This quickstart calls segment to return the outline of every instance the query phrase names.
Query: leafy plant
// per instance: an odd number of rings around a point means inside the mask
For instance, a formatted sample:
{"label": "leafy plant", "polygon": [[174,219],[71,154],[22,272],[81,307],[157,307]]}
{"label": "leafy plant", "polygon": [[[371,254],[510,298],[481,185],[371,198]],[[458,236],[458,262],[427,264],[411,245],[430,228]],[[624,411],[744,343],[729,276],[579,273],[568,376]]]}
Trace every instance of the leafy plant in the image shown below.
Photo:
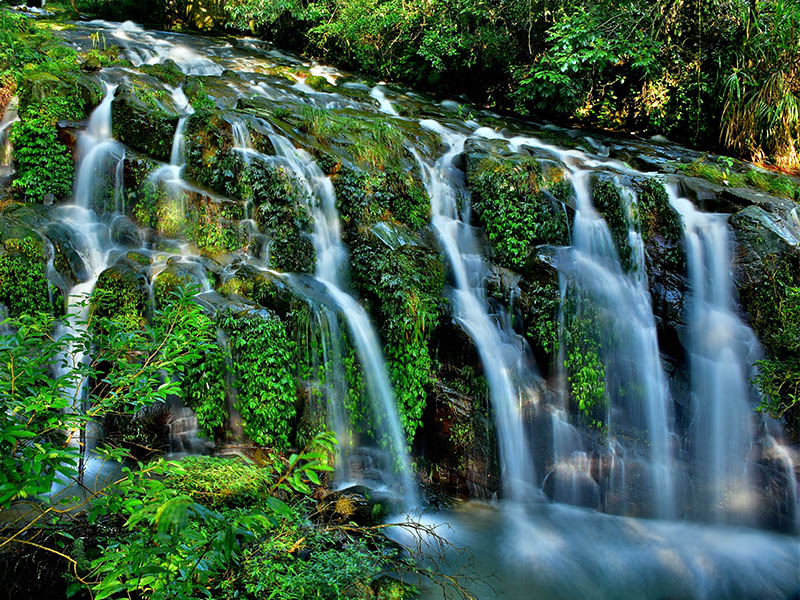
{"label": "leafy plant", "polygon": [[274,315],[264,312],[222,317],[221,326],[229,336],[238,392],[237,408],[243,416],[245,433],[257,444],[281,449],[289,447],[293,421],[296,415],[295,405],[297,394],[292,367],[295,356],[294,343],[287,335],[284,324]]}

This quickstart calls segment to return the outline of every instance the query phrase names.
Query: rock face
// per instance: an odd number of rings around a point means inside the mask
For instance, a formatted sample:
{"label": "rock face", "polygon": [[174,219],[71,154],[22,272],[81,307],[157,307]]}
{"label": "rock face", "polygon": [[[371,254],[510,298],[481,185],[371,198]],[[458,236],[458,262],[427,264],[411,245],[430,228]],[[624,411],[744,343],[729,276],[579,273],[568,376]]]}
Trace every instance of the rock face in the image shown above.
{"label": "rock face", "polygon": [[112,107],[113,134],[115,138],[133,149],[162,162],[169,162],[173,138],[179,119],[179,115],[164,89],[146,78],[125,83],[116,92]]}
{"label": "rock face", "polygon": [[597,482],[583,470],[567,465],[559,465],[545,476],[543,484],[543,489],[548,498],[554,501],[597,510],[600,506],[600,488]]}

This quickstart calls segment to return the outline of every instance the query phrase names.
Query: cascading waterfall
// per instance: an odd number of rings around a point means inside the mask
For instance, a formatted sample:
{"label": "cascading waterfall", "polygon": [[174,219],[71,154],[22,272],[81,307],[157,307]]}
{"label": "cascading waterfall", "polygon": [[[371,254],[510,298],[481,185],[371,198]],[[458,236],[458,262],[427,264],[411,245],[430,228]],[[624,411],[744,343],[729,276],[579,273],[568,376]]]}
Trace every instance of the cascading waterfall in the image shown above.
{"label": "cascading waterfall", "polygon": [[[740,523],[800,526],[800,492],[795,474],[796,449],[784,443],[775,424],[768,434],[755,429],[749,375],[758,351],[753,335],[737,315],[731,272],[730,238],[724,216],[701,213],[669,186],[669,200],[683,219],[690,289],[684,341],[690,365],[691,403],[684,403],[680,368],[668,388],[658,344],[647,268],[653,268],[649,232],[639,230],[638,182],[655,174],[635,171],[622,163],[592,152],[563,149],[535,138],[497,132],[455,117],[459,105],[451,100],[423,106],[424,98],[346,79],[335,88],[312,89],[300,72],[310,64],[277,52],[259,50],[258,57],[236,55],[240,46],[166,33],[147,33],[136,25],[93,24],[111,30],[135,65],[175,59],[186,74],[218,75],[206,88],[220,108],[222,119],[231,125],[234,148],[251,169],[269,163],[288,170],[302,189],[312,225],[317,261],[315,277],[269,271],[267,233],[260,233],[248,203],[239,222],[253,240],[228,257],[209,252],[177,231],[173,240],[155,230],[138,232],[147,245],[132,252],[150,257],[151,264],[136,268],[154,283],[159,273],[180,262],[180,272],[203,284],[198,302],[213,309],[241,302],[213,282],[239,276],[244,284],[256,268],[284,281],[311,306],[308,343],[317,383],[309,386],[312,400],[325,397],[330,420],[342,443],[337,461],[340,486],[356,481],[376,491],[389,480],[404,493],[408,507],[418,504],[404,437],[374,324],[347,286],[348,252],[344,244],[333,185],[304,147],[310,133],[297,124],[298,114],[272,120],[273,108],[335,108],[395,123],[406,135],[406,145],[417,160],[431,207],[431,227],[449,264],[452,317],[472,340],[488,380],[506,498],[498,519],[466,503],[451,514],[461,540],[475,549],[478,562],[489,556],[489,572],[508,570],[494,598],[613,596],[624,586],[627,597],[642,597],[654,589],[673,597],[788,597],[798,549],[794,539],[769,532],[617,515],[689,516]],[[539,160],[551,170],[556,161],[573,189],[572,247],[547,250],[547,263],[558,268],[561,291],[561,341],[552,388],[539,398],[536,371],[525,342],[508,323],[522,309],[503,310],[488,296],[487,279],[496,275],[471,219],[470,199],[459,164],[470,136],[504,141],[510,153]],[[99,274],[132,247],[112,244],[108,226],[125,218],[123,183],[125,148],[111,137],[110,108],[115,90],[111,87],[79,139],[74,203],[49,209],[81,255],[87,272],[69,292],[70,314],[80,315],[76,300],[94,289]],[[591,322],[609,404],[601,430],[582,425],[569,406],[565,343],[575,316]],[[229,201],[184,179],[184,138],[191,109],[182,90],[144,78],[169,95],[179,115],[169,162],[150,175],[174,201]],[[359,357],[375,414],[376,436],[389,449],[358,448],[347,411],[346,345],[351,341]],[[608,178],[616,185],[627,232],[611,228],[592,182]],[[188,412],[171,424],[173,453],[194,452],[193,422]],[[285,83],[256,63],[275,60],[296,70],[294,82]],[[236,388],[229,374],[229,431],[243,431],[235,413]],[[253,148],[256,131],[269,137],[277,155],[266,156]],[[540,484],[556,502],[522,504]],[[534,464],[558,475],[549,483],[560,490],[552,496]],[[427,155],[431,133],[443,141],[443,155]],[[106,73],[126,87],[128,74],[111,67]],[[618,514],[608,515],[561,505],[561,501]],[[315,68],[333,85],[340,74]],[[398,115],[424,114],[421,132],[412,118]],[[796,209],[787,216],[789,225],[800,227]],[[387,476],[387,454],[398,470]],[[188,219],[199,215],[200,205],[189,207]],[[766,496],[779,507],[767,513]],[[90,429],[85,447],[90,451],[94,432]],[[509,561],[508,545],[520,541]],[[350,466],[363,469],[358,473],[341,472]],[[219,331],[219,346],[230,343]],[[756,489],[756,479],[772,486]]]}
{"label": "cascading waterfall", "polygon": [[751,330],[740,319],[734,309],[728,230],[725,216],[699,212],[687,198],[681,197],[675,185],[666,185],[671,204],[682,218],[690,284],[689,321],[691,325],[689,347],[693,421],[693,445],[698,476],[707,486],[697,503],[701,514],[719,519],[735,514],[745,518],[755,510],[750,470],[752,463],[749,456],[754,437],[749,378],[751,365],[757,357],[758,344]]}
{"label": "cascading waterfall", "polygon": [[[341,311],[346,320],[362,366],[372,404],[376,424],[384,433],[382,437],[389,445],[407,509],[418,505],[416,487],[413,480],[405,439],[377,334],[367,313],[354,297],[344,290],[344,276],[347,270],[347,250],[341,239],[341,226],[337,209],[335,192],[331,181],[307,152],[294,146],[290,141],[265,124],[269,132],[268,136],[279,160],[292,172],[304,191],[304,198],[309,202],[308,211],[312,215],[314,231],[312,235],[317,258],[316,278],[325,288],[329,297]],[[249,147],[246,152],[251,155],[258,154]],[[340,415],[336,420],[341,428],[343,419]],[[276,158],[262,155],[263,159],[269,161]],[[331,317],[328,324],[335,322]],[[243,137],[239,142],[247,142]]]}
{"label": "cascading waterfall", "polygon": [[[116,87],[107,85],[104,99],[91,114],[87,128],[78,139],[79,162],[73,193],[73,203],[57,207],[56,214],[59,222],[70,231],[79,242],[80,254],[85,267],[86,278],[72,287],[67,294],[67,314],[71,319],[67,324],[60,326],[57,336],[78,335],[81,328],[85,327],[89,309],[88,297],[92,292],[100,275],[111,263],[112,246],[107,225],[99,221],[93,209],[93,203],[100,199],[105,191],[109,172],[114,174],[114,190],[122,183],[116,176],[118,172],[116,162],[122,160],[122,148],[111,136],[111,105]],[[89,421],[76,439],[83,446],[83,460],[87,462],[100,434],[99,425]],[[73,410],[86,409],[85,398],[88,382],[83,381],[78,387],[63,390],[71,401]],[[74,369],[88,358],[81,348],[73,348],[63,358],[62,374]]]}
{"label": "cascading waterfall", "polygon": [[9,138],[10,127],[19,120],[18,111],[18,97],[14,96],[9,102],[4,113],[0,121],[0,167],[8,167],[12,159],[11,151],[12,150]]}
{"label": "cascading waterfall", "polygon": [[431,201],[431,222],[450,265],[453,281],[454,316],[471,337],[480,356],[488,383],[497,426],[502,476],[509,499],[522,500],[537,483],[525,428],[525,404],[535,402],[535,394],[522,378],[530,376],[524,344],[515,333],[501,328],[499,319],[492,318],[484,290],[487,268],[476,237],[469,226],[468,204],[461,214],[458,208],[458,194],[463,192],[463,187],[457,179],[461,176],[453,164],[456,157],[463,151],[466,136],[447,129],[434,120],[421,121],[422,126],[437,133],[447,147],[447,151],[432,164],[426,162],[416,150],[412,152],[419,163],[425,188]]}
{"label": "cascading waterfall", "polygon": [[[592,205],[588,171],[574,171],[571,176],[576,198],[576,208],[571,255],[567,268],[562,270],[591,301],[591,309],[597,313],[596,325],[600,328],[600,341],[611,397],[608,421],[610,435],[624,431],[617,420],[626,421],[647,431],[650,448],[650,464],[653,491],[651,495],[659,517],[674,517],[676,513],[672,443],[671,402],[661,361],[655,323],[643,268],[635,269],[632,275],[625,274],[621,268],[618,253],[607,224]],[[632,390],[633,402],[616,397],[617,391],[627,387]],[[636,241],[641,245],[641,238],[632,234],[628,239]],[[634,256],[643,256],[643,250],[635,249]],[[625,414],[616,415],[615,407],[623,409]]]}

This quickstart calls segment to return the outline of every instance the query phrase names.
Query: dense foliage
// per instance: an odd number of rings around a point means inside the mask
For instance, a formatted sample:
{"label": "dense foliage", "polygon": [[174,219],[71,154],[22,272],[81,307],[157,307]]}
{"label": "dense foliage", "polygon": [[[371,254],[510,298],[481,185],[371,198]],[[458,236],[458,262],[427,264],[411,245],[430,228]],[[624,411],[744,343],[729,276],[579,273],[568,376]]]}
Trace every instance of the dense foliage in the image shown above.
{"label": "dense foliage", "polygon": [[243,30],[257,30],[282,45],[292,46],[349,67],[418,86],[432,86],[470,93],[474,98],[519,110],[609,127],[660,133],[691,144],[720,145],[735,153],[797,169],[800,30],[800,7],[792,0],[715,0],[711,2],[624,0],[588,0],[566,3],[549,0],[510,0],[502,2],[451,0],[283,0],[231,0],[225,4],[231,25]]}
{"label": "dense foliage", "polygon": [[229,338],[237,378],[238,398],[237,408],[241,412],[248,437],[258,444],[281,448],[288,448],[294,419],[296,414],[295,403],[297,396],[295,380],[293,376],[293,361],[295,357],[294,342],[287,336],[284,324],[274,315],[256,313],[240,317],[229,316],[223,320],[222,326]]}

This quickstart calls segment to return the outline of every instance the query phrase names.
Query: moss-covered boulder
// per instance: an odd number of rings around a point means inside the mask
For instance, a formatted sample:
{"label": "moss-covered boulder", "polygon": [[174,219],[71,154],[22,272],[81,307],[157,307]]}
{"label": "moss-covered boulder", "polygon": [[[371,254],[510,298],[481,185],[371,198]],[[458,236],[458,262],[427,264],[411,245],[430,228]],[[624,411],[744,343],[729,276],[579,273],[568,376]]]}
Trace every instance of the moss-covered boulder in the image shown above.
{"label": "moss-covered boulder", "polygon": [[800,438],[800,237],[788,214],[771,214],[758,206],[749,206],[730,218],[737,244],[735,279],[742,306],[753,329],[766,350],[766,358],[760,362],[756,383],[762,394],[761,410],[786,420],[787,428],[794,439]]}
{"label": "moss-covered boulder", "polygon": [[76,236],[73,230],[59,223],[52,223],[47,227],[45,234],[52,244],[55,252],[54,265],[57,271],[70,286],[88,280],[89,274],[80,253],[82,240]]}
{"label": "moss-covered boulder", "polygon": [[173,88],[182,86],[187,78],[175,61],[171,59],[168,59],[163,62],[155,64],[146,64],[139,67],[140,71],[157,79],[163,83]]}
{"label": "moss-covered boulder", "polygon": [[472,193],[473,206],[479,223],[485,231],[495,261],[502,266],[523,272],[528,259],[536,247],[542,245],[564,245],[568,243],[567,213],[563,202],[559,199],[562,176],[560,170],[544,172],[537,159],[524,157],[508,158],[494,153],[482,152],[472,144],[468,150],[466,164],[467,183]]}
{"label": "moss-covered boulder", "polygon": [[102,319],[108,319],[119,323],[124,330],[133,331],[141,329],[145,323],[148,293],[147,279],[141,272],[141,265],[127,258],[122,258],[114,265],[102,272],[98,278],[91,300],[93,315],[100,321],[95,321],[97,327],[101,327]]}
{"label": "moss-covered boulder", "polygon": [[116,92],[112,107],[113,134],[115,138],[130,147],[162,162],[169,162],[172,144],[180,116],[176,109],[172,104],[166,91],[147,79],[142,81],[136,80],[122,84]]}

